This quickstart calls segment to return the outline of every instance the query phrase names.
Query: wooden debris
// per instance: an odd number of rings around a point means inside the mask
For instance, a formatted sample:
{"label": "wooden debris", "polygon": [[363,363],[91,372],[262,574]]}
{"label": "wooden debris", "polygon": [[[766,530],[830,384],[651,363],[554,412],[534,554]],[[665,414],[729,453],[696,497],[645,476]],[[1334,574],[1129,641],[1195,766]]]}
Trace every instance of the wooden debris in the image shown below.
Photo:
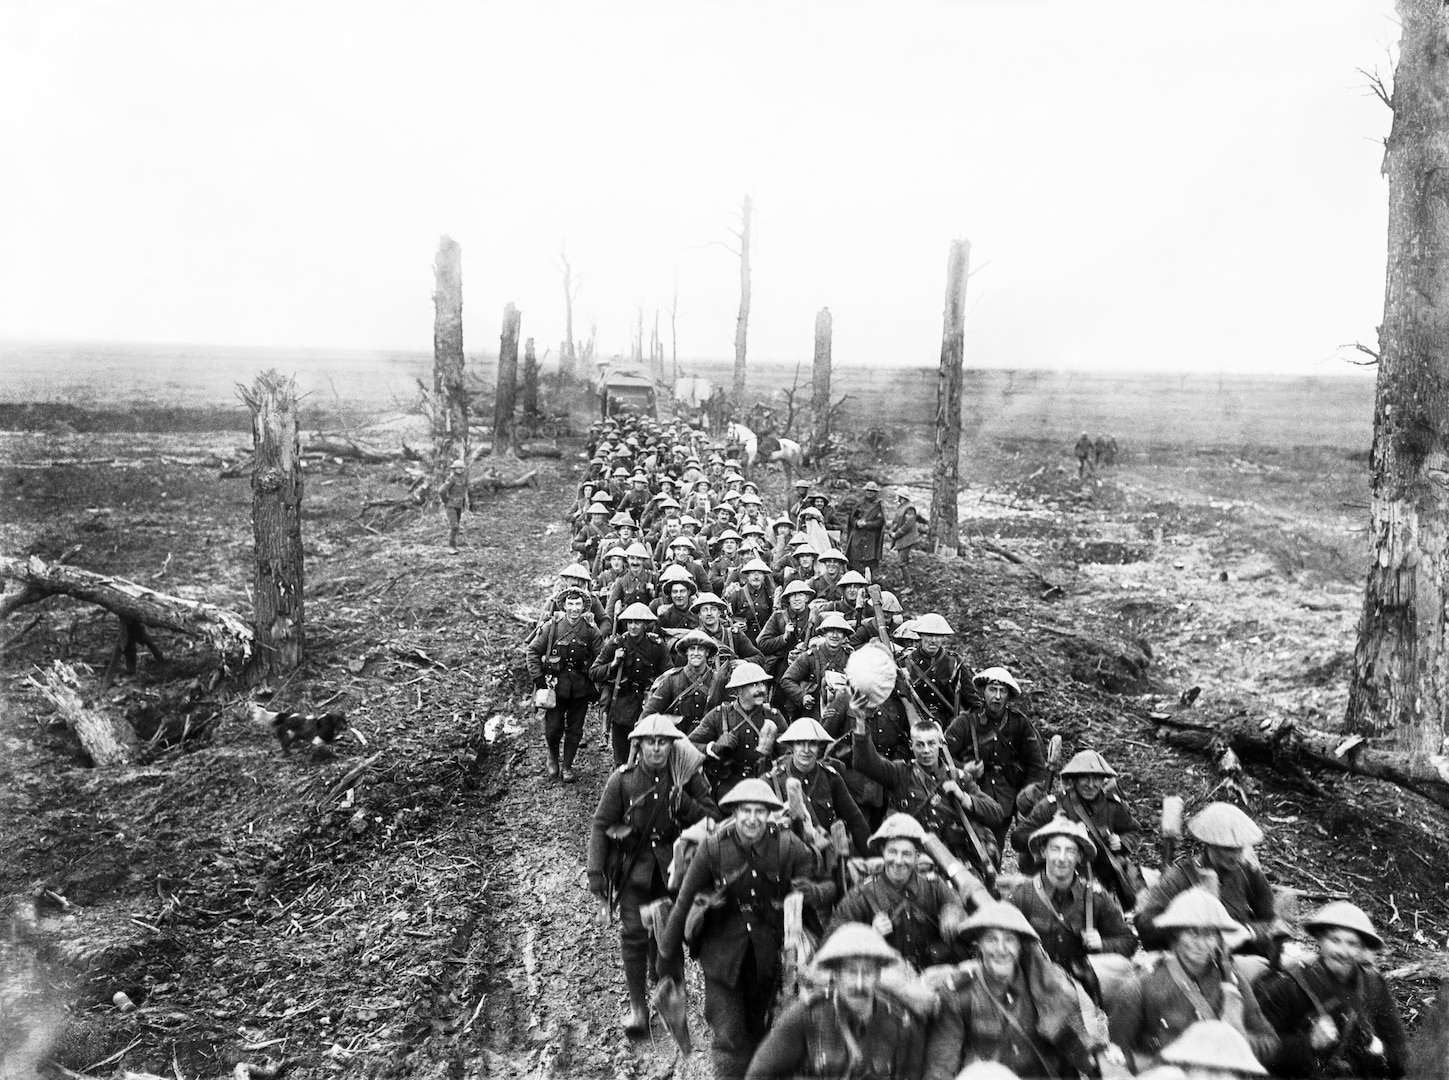
{"label": "wooden debris", "polygon": [[43,672],[42,680],[30,679],[30,683],[55,707],[94,764],[99,767],[130,764],[134,757],[135,738],[128,726],[86,706],[80,695],[79,679],[74,668],[57,660],[51,668]]}

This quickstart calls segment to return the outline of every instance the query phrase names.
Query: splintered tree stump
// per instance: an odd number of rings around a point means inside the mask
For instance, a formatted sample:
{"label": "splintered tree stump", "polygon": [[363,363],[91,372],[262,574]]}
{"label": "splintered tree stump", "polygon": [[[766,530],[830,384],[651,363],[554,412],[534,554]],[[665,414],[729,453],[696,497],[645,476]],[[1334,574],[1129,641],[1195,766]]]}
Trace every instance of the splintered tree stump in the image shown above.
{"label": "splintered tree stump", "polygon": [[252,387],[237,388],[252,413],[254,464],[252,478],[255,555],[254,623],[259,647],[254,658],[252,677],[262,683],[274,675],[290,673],[301,663],[304,649],[304,558],[301,533],[301,505],[303,489],[295,382],[274,371],[260,373]]}
{"label": "splintered tree stump", "polygon": [[465,382],[465,359],[463,347],[461,249],[456,241],[443,235],[435,262],[435,288],[434,375],[432,425],[434,487],[440,486],[447,474],[452,461],[467,454],[467,398]]}
{"label": "splintered tree stump", "polygon": [[96,766],[105,767],[128,764],[134,759],[135,738],[128,725],[87,707],[81,698],[77,674],[71,666],[56,661],[43,675],[43,681],[30,681],[55,708],[78,739],[84,751]]}

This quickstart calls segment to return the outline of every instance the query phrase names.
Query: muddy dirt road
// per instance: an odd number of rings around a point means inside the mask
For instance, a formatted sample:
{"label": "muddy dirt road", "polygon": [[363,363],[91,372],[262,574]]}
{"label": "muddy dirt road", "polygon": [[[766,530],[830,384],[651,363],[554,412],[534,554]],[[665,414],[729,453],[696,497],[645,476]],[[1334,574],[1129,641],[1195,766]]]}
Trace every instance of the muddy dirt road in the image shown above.
{"label": "muddy dirt road", "polygon": [[[499,493],[469,525],[466,552],[450,558],[437,516],[360,514],[364,503],[400,493],[401,467],[319,464],[307,486],[309,660],[286,702],[346,709],[356,732],[333,751],[284,754],[266,732],[247,723],[239,690],[204,688],[211,658],[179,640],[106,696],[110,708],[128,714],[190,710],[211,734],[112,774],[87,768],[25,680],[55,658],[104,665],[114,629],[99,612],[61,600],[21,611],[3,630],[18,637],[1,658],[0,895],[12,898],[3,995],[9,1046],[34,1034],[63,1066],[96,1077],[127,1070],[191,1077],[222,1075],[239,1062],[288,1061],[293,1076],[704,1076],[704,1054],[682,1063],[664,1034],[631,1046],[617,1028],[623,1000],[615,933],[596,926],[583,875],[584,836],[606,769],[592,733],[576,786],[545,784],[539,742],[515,672],[523,624],[568,556],[560,515],[575,483],[576,457],[538,463],[539,487]],[[1329,727],[1340,713],[1356,607],[1363,473],[1339,450],[1222,453],[1209,448],[1127,459],[1095,483],[1079,483],[1056,442],[974,446],[963,505],[964,557],[926,563],[908,607],[945,613],[973,665],[1004,663],[1022,674],[1042,727],[1101,750],[1125,772],[1124,791],[1142,821],[1153,821],[1163,792],[1202,798],[1222,780],[1207,760],[1176,756],[1156,743],[1150,715],[1196,684],[1204,715],[1283,712]],[[244,481],[219,481],[213,469],[165,461],[196,453],[197,437],[4,435],[0,548],[54,556],[80,543],[77,564],[242,608],[247,604],[250,497]],[[1261,854],[1276,882],[1310,891],[1349,890],[1387,931],[1400,999],[1418,1009],[1449,922],[1442,890],[1443,818],[1406,794],[1325,776],[1303,785],[1251,774],[1243,783],[1270,836]],[[380,753],[351,794],[326,798],[337,778]],[[923,473],[898,465],[879,474],[883,481],[920,485]],[[107,464],[29,465],[54,459],[104,459]],[[123,1013],[112,1001],[120,989],[139,1007]]]}

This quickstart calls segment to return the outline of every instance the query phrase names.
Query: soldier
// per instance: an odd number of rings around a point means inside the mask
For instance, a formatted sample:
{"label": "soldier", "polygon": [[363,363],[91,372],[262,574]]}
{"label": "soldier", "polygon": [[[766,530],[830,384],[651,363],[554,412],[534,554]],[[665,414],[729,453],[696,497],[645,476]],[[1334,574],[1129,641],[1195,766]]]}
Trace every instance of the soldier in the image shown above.
{"label": "soldier", "polygon": [[1095,1056],[1105,1048],[1103,1041],[1087,1030],[1074,984],[1042,953],[1038,934],[1017,908],[1006,902],[985,902],[967,919],[962,932],[975,944],[980,960],[952,968],[928,1047],[929,1080],[951,1080],[965,1064],[996,1060],[1022,1077],[1064,1077],[1099,1074]]}
{"label": "soldier", "polygon": [[1105,791],[1105,782],[1118,773],[1095,750],[1083,750],[1073,757],[1060,772],[1065,790],[1064,796],[1048,795],[1039,801],[1011,832],[1011,843],[1018,853],[1021,872],[1029,874],[1038,868],[1029,846],[1031,836],[1058,815],[1083,823],[1097,847],[1091,868],[1102,883],[1113,891],[1123,908],[1130,910],[1142,885],[1140,873],[1131,861],[1140,835],[1140,828],[1127,805],[1114,793]]}
{"label": "soldier", "polygon": [[742,631],[751,641],[756,642],[765,624],[773,613],[774,603],[774,586],[768,565],[762,559],[754,558],[740,566],[741,583],[733,587],[732,594],[727,588],[727,603],[736,628]]}
{"label": "soldier", "polygon": [[838,613],[843,616],[849,625],[852,635],[872,612],[868,604],[867,588],[869,583],[863,575],[852,569],[842,575],[838,583],[842,593],[841,599],[835,602],[826,604],[819,609],[820,613],[830,611]]}
{"label": "soldier", "polygon": [[650,504],[649,479],[643,472],[636,472],[629,478],[630,488],[622,494],[617,505],[619,510],[627,512],[637,521],[641,521]]}
{"label": "soldier", "polygon": [[911,566],[911,557],[914,547],[920,542],[919,515],[905,492],[898,493],[899,504],[896,514],[891,524],[891,534],[892,546],[901,559],[903,587],[901,591],[905,593],[913,590],[913,580]]}
{"label": "soldier", "polygon": [[687,570],[694,581],[696,593],[708,591],[708,573],[704,565],[697,557],[697,550],[694,539],[686,535],[680,535],[672,540],[669,546],[669,561],[666,566],[677,566]]}
{"label": "soldier", "polygon": [[611,632],[612,624],[601,601],[588,590],[593,579],[585,567],[576,563],[559,572],[559,587],[545,604],[540,622],[528,639],[531,643],[534,635],[541,632],[547,623],[553,619],[555,613],[561,613],[564,595],[571,589],[582,589],[589,596],[589,604],[585,612],[585,619],[592,621],[593,625],[605,635]]}
{"label": "soldier", "polygon": [[925,1072],[926,1041],[930,1013],[881,985],[881,969],[899,963],[902,957],[870,928],[851,922],[833,933],[814,957],[815,968],[828,976],[829,987],[811,990],[784,1011],[756,1051],[746,1080],[793,1080],[800,1077],[828,1080],[859,1076],[880,1080],[921,1080]]}
{"label": "soldier", "polygon": [[786,514],[792,521],[798,517],[799,512],[802,508],[812,483],[806,478],[797,478],[793,481],[790,493],[787,498],[787,507]]}
{"label": "soldier", "polygon": [[592,571],[601,550],[601,541],[605,534],[607,520],[611,512],[608,503],[596,496],[595,501],[590,504],[587,511],[587,521],[571,542],[571,549],[580,556],[580,561]]}
{"label": "soldier", "polygon": [[[920,823],[908,814],[896,812],[888,816],[869,841],[869,848],[883,859],[882,873],[866,880],[848,893],[836,908],[826,934],[849,922],[869,924],[917,970],[959,959],[953,946],[967,916],[962,900],[939,876],[922,876],[917,864],[925,854],[926,833]],[[973,904],[991,899],[980,880],[973,877]]]}
{"label": "soldier", "polygon": [[1263,840],[1263,833],[1241,809],[1226,803],[1213,802],[1188,821],[1188,832],[1203,845],[1199,855],[1169,867],[1141,899],[1135,919],[1144,948],[1155,949],[1166,947],[1169,936],[1156,921],[1176,896],[1193,887],[1204,887],[1224,905],[1229,915],[1247,931],[1247,937],[1231,951],[1250,956],[1240,958],[1236,968],[1251,983],[1267,968],[1267,959],[1286,930],[1277,918],[1273,891],[1260,867],[1248,858],[1248,849]]}
{"label": "soldier", "polygon": [[1079,480],[1095,473],[1094,444],[1090,434],[1084,431],[1075,444],[1074,451],[1079,464]]}
{"label": "soldier", "polygon": [[687,737],[708,711],[720,702],[710,698],[716,679],[716,672],[710,661],[719,653],[719,643],[706,634],[693,629],[675,641],[672,650],[678,664],[658,679],[650,689],[642,707],[641,716],[663,713],[678,716],[677,724]]}
{"label": "soldier", "polygon": [[783,563],[773,568],[779,581],[784,585],[796,580],[809,584],[817,574],[816,564],[818,552],[808,538],[800,537],[791,541],[789,558]]}
{"label": "soldier", "polygon": [[1125,959],[1137,951],[1137,941],[1114,897],[1080,873],[1080,868],[1090,865],[1097,851],[1083,824],[1059,816],[1031,834],[1029,848],[1038,872],[1016,886],[1005,898],[1020,909],[1037,932],[1047,956],[1070,973],[1100,1000],[1115,1000],[1114,990],[1132,977],[1132,964]]}
{"label": "soldier", "polygon": [[872,579],[878,576],[885,523],[884,508],[880,498],[880,485],[872,480],[865,484],[863,498],[850,517],[846,531],[845,552],[851,568],[866,574]]}
{"label": "soldier", "polygon": [[821,619],[814,632],[812,644],[790,663],[781,679],[782,688],[789,702],[792,715],[820,718],[832,698],[845,690],[845,666],[851,652],[846,642],[852,628],[840,614],[832,612]]}
{"label": "soldier", "polygon": [[644,604],[636,602],[622,611],[618,621],[624,634],[611,637],[604,645],[590,671],[590,676],[596,685],[607,694],[607,715],[610,727],[614,766],[622,765],[628,759],[630,733],[641,714],[645,696],[651,686],[669,667],[666,649],[649,633],[656,621],[654,613]]}
{"label": "soldier", "polygon": [[705,592],[696,596],[691,603],[691,610],[699,618],[699,629],[717,640],[721,646],[722,660],[730,663],[742,659],[758,659],[761,655],[758,647],[743,634],[732,629],[723,619],[725,608],[724,602],[716,595],[710,592]]}
{"label": "soldier", "polygon": [[910,731],[913,760],[910,764],[883,760],[870,737],[865,714],[852,700],[849,713],[855,721],[851,763],[860,774],[882,786],[887,810],[909,814],[938,836],[954,854],[988,882],[994,878],[997,858],[990,832],[1005,819],[1005,810],[977,785],[975,778],[965,770],[955,774],[946,758],[943,734],[933,721],[922,719],[913,724]]}
{"label": "soldier", "polygon": [[739,546],[742,536],[731,527],[721,532],[716,538],[720,547],[720,553],[709,563],[708,576],[711,590],[717,593],[723,593],[725,582],[732,572],[739,569],[747,561],[741,553]]}
{"label": "soldier", "polygon": [[865,854],[869,840],[869,827],[836,766],[823,760],[824,753],[832,739],[819,723],[804,716],[789,725],[776,741],[787,752],[780,757],[765,778],[782,800],[788,800],[788,781],[795,778],[801,785],[810,827],[801,831],[814,834],[823,841],[827,839],[836,820],[845,823],[854,851]]}
{"label": "soldier", "polygon": [[650,557],[648,550],[642,543],[636,542],[625,549],[626,566],[623,573],[616,578],[611,586],[607,605],[610,612],[618,611],[627,606],[636,604],[647,605],[655,598],[655,587],[651,576]]}
{"label": "soldier", "polygon": [[[948,732],[953,721],[962,710],[969,710],[979,705],[979,698],[971,682],[969,668],[950,653],[945,644],[955,633],[948,622],[939,614],[932,612],[913,620],[912,626],[919,638],[919,645],[905,657],[903,665],[909,677],[913,689],[928,713]],[[952,749],[959,757],[959,750]]]}
{"label": "soldier", "polygon": [[846,557],[836,549],[830,548],[820,553],[817,560],[820,569],[815,577],[808,582],[816,593],[813,603],[819,606],[840,601],[845,597],[839,582],[848,565]]}
{"label": "soldier", "polygon": [[659,586],[662,595],[652,606],[659,620],[659,629],[684,631],[697,628],[699,619],[692,613],[690,606],[692,598],[696,591],[695,581],[686,568],[672,563],[660,573]]}
{"label": "soldier", "polygon": [[769,761],[774,738],[785,726],[784,716],[768,705],[770,677],[755,663],[743,660],[735,667],[725,686],[726,692],[735,691],[734,698],[711,709],[689,736],[690,740],[707,755],[706,772],[717,800],[746,778],[758,777],[762,764]]}
{"label": "soldier", "polygon": [[1268,1025],[1247,982],[1238,976],[1229,960],[1223,934],[1242,930],[1219,900],[1204,889],[1194,887],[1176,894],[1165,910],[1159,909],[1153,924],[1155,938],[1167,937],[1170,949],[1155,970],[1126,983],[1123,1000],[1109,1009],[1111,1041],[1136,1058],[1138,1070],[1158,1063],[1158,1053],[1197,1020],[1223,1019],[1245,1035],[1257,1059],[1268,1066],[1279,1052],[1280,1040]]}
{"label": "soldier", "polygon": [[1368,916],[1352,903],[1334,901],[1321,908],[1303,925],[1318,943],[1318,958],[1302,968],[1284,968],[1264,975],[1253,989],[1264,1016],[1281,1038],[1281,1050],[1271,1065],[1275,1076],[1321,1078],[1341,1076],[1395,1078],[1404,1076],[1408,1058],[1405,1031],[1393,996],[1368,955],[1384,945]]}
{"label": "soldier", "polygon": [[581,741],[588,706],[596,694],[587,674],[600,649],[602,634],[583,617],[588,596],[582,589],[570,589],[564,593],[562,613],[528,644],[527,671],[536,688],[553,687],[556,705],[544,711],[544,732],[547,751],[547,777],[561,777],[564,783],[573,783],[576,778],[573,769],[574,760]]}
{"label": "soldier", "polygon": [[656,715],[643,719],[627,735],[637,749],[637,757],[609,774],[595,813],[588,852],[588,879],[590,891],[602,902],[618,906],[622,960],[631,1008],[624,1028],[631,1034],[644,1034],[649,1028],[646,994],[653,942],[641,921],[640,908],[665,896],[673,843],[682,829],[703,819],[721,817],[699,768],[702,759],[686,742],[670,716]]}
{"label": "soldier", "polygon": [[469,508],[469,489],[467,477],[467,462],[461,458],[452,462],[448,476],[439,489],[438,496],[445,509],[449,527],[449,545],[451,553],[458,554],[458,543],[462,513]]}
{"label": "soldier", "polygon": [[1008,704],[1020,697],[1021,689],[1008,670],[994,666],[974,675],[972,683],[984,704],[958,716],[946,731],[947,744],[958,762],[975,773],[985,787],[1007,812],[995,835],[998,846],[1004,845],[1006,828],[1015,809],[1018,792],[1026,785],[1045,782],[1048,774],[1043,750],[1035,728],[1025,714]]}
{"label": "soldier", "polygon": [[[880,595],[880,608],[886,623],[886,635],[891,636],[904,622],[904,614],[900,601],[894,593],[883,590]],[[872,640],[879,640],[881,635],[876,617],[872,614],[857,625],[849,640],[849,645],[853,650]]]}
{"label": "soldier", "polygon": [[[757,645],[766,659],[764,666],[778,682],[787,666],[808,646],[812,631],[812,614],[809,609],[809,601],[813,596],[813,590],[802,581],[795,580],[786,585],[782,591],[782,606],[771,614],[757,637]],[[782,688],[775,702],[777,707],[784,708],[782,703],[786,700]]]}
{"label": "soldier", "polygon": [[[811,906],[828,906],[836,897],[835,885],[822,879],[816,854],[790,831],[770,822],[770,814],[785,808],[763,780],[749,779],[737,784],[719,802],[733,819],[704,839],[687,872],[659,949],[659,968],[682,984],[686,925],[693,923],[690,947],[702,966],[705,984],[705,1017],[714,1035],[711,1056],[715,1080],[735,1080],[745,1075],[749,1063],[766,1030],[767,1012],[777,992],[781,970],[780,955],[784,943],[783,904],[789,891],[799,891]],[[697,900],[713,888],[715,902],[690,919]]]}

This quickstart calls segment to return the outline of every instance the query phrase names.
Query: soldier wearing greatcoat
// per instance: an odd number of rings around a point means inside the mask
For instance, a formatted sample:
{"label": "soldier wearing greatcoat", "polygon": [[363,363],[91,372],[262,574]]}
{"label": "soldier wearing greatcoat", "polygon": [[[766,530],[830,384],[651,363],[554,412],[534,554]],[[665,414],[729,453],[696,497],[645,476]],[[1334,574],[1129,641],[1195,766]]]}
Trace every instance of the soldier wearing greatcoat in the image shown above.
{"label": "soldier wearing greatcoat", "polygon": [[657,619],[647,606],[636,602],[622,611],[618,621],[624,632],[609,638],[602,648],[590,672],[591,678],[608,701],[607,712],[610,728],[614,765],[622,765],[629,757],[629,734],[641,715],[645,697],[652,685],[669,667],[667,649],[650,633]]}
{"label": "soldier wearing greatcoat", "polygon": [[780,680],[792,716],[808,715],[819,720],[830,701],[845,688],[844,670],[851,651],[846,643],[851,628],[841,615],[831,612],[816,625],[811,645],[789,664]]}
{"label": "soldier wearing greatcoat", "polygon": [[[778,991],[784,935],[783,905],[789,892],[798,891],[810,906],[827,906],[837,897],[834,884],[822,878],[821,865],[814,851],[788,829],[770,822],[770,816],[784,806],[763,780],[749,779],[737,784],[719,803],[733,815],[731,822],[710,834],[700,846],[687,871],[659,949],[661,971],[682,982],[683,952],[688,926],[691,950],[703,969],[705,988],[705,1018],[712,1030],[712,1063],[715,1080],[738,1080],[744,1076],[755,1051],[766,1032],[767,1013]],[[697,899],[713,890],[713,904],[706,900],[691,920]]]}
{"label": "soldier wearing greatcoat", "polygon": [[618,908],[622,959],[630,1006],[625,1030],[638,1035],[648,1031],[646,988],[652,962],[652,942],[639,913],[647,903],[665,897],[673,843],[683,829],[705,818],[718,819],[721,813],[711,798],[700,768],[702,757],[688,744],[670,716],[656,714],[640,721],[628,735],[638,749],[635,758],[609,774],[594,817],[588,853],[588,883],[597,898]]}

